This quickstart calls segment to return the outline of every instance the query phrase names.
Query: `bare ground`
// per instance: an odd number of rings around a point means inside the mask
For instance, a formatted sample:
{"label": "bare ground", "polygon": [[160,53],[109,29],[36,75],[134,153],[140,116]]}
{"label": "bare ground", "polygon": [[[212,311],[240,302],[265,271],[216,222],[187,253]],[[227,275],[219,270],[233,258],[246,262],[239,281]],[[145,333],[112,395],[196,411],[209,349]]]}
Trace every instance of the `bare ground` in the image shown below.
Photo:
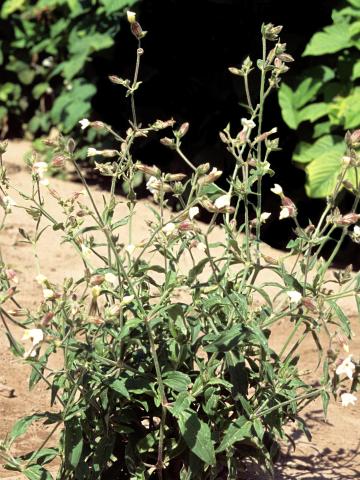
{"label": "bare ground", "polygon": [[[347,480],[360,478],[360,416],[359,405],[345,408],[331,399],[327,421],[324,420],[320,402],[315,402],[306,411],[306,417],[313,436],[312,443],[308,442],[301,432],[289,426],[289,431],[296,445],[295,451],[283,444],[281,460],[276,469],[275,480],[295,479],[300,480]],[[0,409],[0,439],[4,438],[15,421],[23,415],[48,409],[49,403],[49,396],[45,386],[40,384],[32,391],[28,392],[28,368],[12,356],[8,349],[8,344],[2,324],[0,330]],[[34,262],[29,247],[20,243],[18,228],[33,229],[33,221],[24,211],[16,212],[4,232],[0,233],[0,246],[6,263],[18,272],[20,296],[21,300],[29,307],[36,305],[41,294],[41,289],[34,280],[36,273]],[[49,229],[47,234],[43,236],[39,256],[41,271],[55,282],[81,271],[81,264],[72,251],[66,246],[57,244],[58,233]],[[12,142],[5,158],[11,180],[21,189],[29,190],[30,179],[22,160],[22,155],[29,146],[24,142]],[[49,429],[37,423],[15,446],[15,452],[21,453],[38,446],[47,436]],[[359,317],[353,303],[346,301],[342,305],[351,318],[355,336],[351,344],[351,350],[358,359],[360,350],[360,330]],[[310,376],[316,377],[318,372],[314,372],[317,356],[314,344],[309,340],[301,346],[301,367],[311,371]],[[142,201],[137,205],[136,228],[137,240],[142,240],[144,220],[151,217],[147,206],[150,202]],[[82,189],[80,184],[52,179],[50,185],[66,197]],[[286,337],[287,329],[286,320],[275,326],[272,336],[274,348],[281,345]],[[2,470],[0,466],[0,479],[23,479],[21,475]],[[264,253],[273,257],[284,255],[264,245],[263,249]],[[262,479],[261,475],[248,473],[243,477],[249,480]],[[97,201],[101,202],[102,191],[93,188]],[[53,212],[57,212],[56,202],[50,197],[50,204]],[[20,330],[14,329],[14,335],[20,338]]]}

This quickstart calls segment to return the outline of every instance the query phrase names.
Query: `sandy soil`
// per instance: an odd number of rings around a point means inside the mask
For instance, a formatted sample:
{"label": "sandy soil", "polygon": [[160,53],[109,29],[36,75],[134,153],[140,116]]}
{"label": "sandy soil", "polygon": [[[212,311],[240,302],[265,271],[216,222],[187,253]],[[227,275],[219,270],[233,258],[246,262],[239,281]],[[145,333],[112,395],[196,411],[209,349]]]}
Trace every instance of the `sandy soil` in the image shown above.
{"label": "sandy soil", "polygon": [[[306,417],[314,439],[310,444],[300,432],[289,427],[289,432],[297,445],[295,453],[284,444],[281,460],[276,469],[276,480],[290,479],[307,480],[327,479],[340,480],[360,478],[360,405],[345,408],[332,400],[329,407],[328,420],[324,421],[320,403],[313,404],[306,412]],[[21,416],[48,408],[48,393],[44,385],[39,385],[29,393],[27,386],[28,369],[8,351],[8,344],[4,334],[4,327],[0,324],[0,384],[4,387],[0,388],[0,440],[4,437],[16,420]],[[19,226],[30,232],[33,228],[33,220],[23,211],[16,211],[4,232],[0,233],[0,242],[2,253],[7,264],[18,272],[20,297],[23,303],[30,307],[35,305],[41,294],[41,289],[34,280],[36,270],[29,246],[19,243],[20,237],[18,231]],[[70,274],[74,276],[82,268],[79,260],[70,249],[57,243],[58,233],[49,229],[43,237],[39,253],[41,271],[55,282]],[[24,142],[12,142],[4,159],[12,182],[28,192],[30,183],[28,173],[22,161],[22,155],[29,146]],[[14,447],[15,452],[24,452],[42,442],[48,433],[48,429],[40,424],[36,424]],[[353,303],[346,302],[342,305],[351,317],[355,336],[350,348],[356,359],[360,356],[360,326],[358,314]],[[309,341],[301,346],[301,359],[302,367],[311,370],[315,379],[316,375],[314,371],[317,359],[314,344]],[[147,207],[150,203],[142,200],[137,206],[137,213],[135,221],[137,240],[141,240],[144,232],[142,227],[144,220],[152,216]],[[51,179],[51,186],[66,197],[82,189],[80,184]],[[282,344],[287,332],[284,322],[274,327],[274,347]],[[0,478],[19,479],[24,478],[0,468]],[[283,254],[264,245],[263,252],[275,258]],[[249,480],[264,478],[256,474],[247,473],[244,478]],[[93,186],[96,199],[101,202],[102,191]],[[50,197],[50,207],[56,216],[57,210],[56,202]],[[20,338],[20,332],[15,329],[14,334]]]}

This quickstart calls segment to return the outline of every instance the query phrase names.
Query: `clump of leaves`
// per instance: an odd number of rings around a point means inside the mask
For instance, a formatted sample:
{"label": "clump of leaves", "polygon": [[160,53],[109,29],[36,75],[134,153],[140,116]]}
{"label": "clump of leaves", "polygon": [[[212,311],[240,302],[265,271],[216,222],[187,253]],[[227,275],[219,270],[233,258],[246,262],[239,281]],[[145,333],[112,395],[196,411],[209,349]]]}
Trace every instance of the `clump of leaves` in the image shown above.
{"label": "clump of leaves", "polygon": [[[351,354],[342,359],[336,340],[342,331],[341,349],[350,350],[346,339],[352,336],[350,321],[338,304],[338,299],[359,293],[360,278],[349,270],[337,274],[335,280],[326,277],[330,264],[346,235],[360,241],[358,221],[359,182],[354,185],[354,209],[342,215],[336,207],[340,184],[351,164],[345,162],[337,185],[318,224],[301,225],[297,218],[297,207],[278,184],[272,190],[281,200],[280,217],[293,219],[297,235],[284,258],[274,259],[263,254],[261,227],[270,214],[262,210],[262,177],[271,174],[269,155],[280,148],[275,129],[263,132],[262,123],[266,99],[278,86],[292,59],[278,37],[283,27],[266,24],[261,29],[263,56],[255,65],[248,57],[240,68],[233,67],[229,70],[243,80],[248,100],[247,113],[239,125],[226,127],[219,135],[236,162],[225,191],[215,185],[222,172],[206,164],[195,167],[180,147],[190,125],[175,126],[173,119],[142,126],[136,115],[135,96],[137,89],[144,32],[131,11],[127,15],[138,46],[134,79],[110,78],[130,96],[132,118],[125,134],[114,133],[117,149],[105,150],[89,149],[89,155],[106,157],[107,162],[95,165],[101,174],[111,177],[111,189],[102,206],[96,203],[76,160],[74,140],[58,140],[53,164],[60,168],[66,162],[71,162],[83,183],[86,196],[75,194],[67,200],[45,183],[46,164],[32,162],[32,194],[21,192],[21,204],[34,219],[35,235],[21,230],[24,241],[36,248],[45,226],[50,225],[79,253],[85,268],[81,278],[68,278],[59,286],[40,272],[35,278],[43,288],[43,298],[37,310],[29,311],[16,300],[15,274],[2,260],[0,313],[14,354],[31,366],[30,388],[43,379],[50,388],[51,402],[58,413],[39,412],[18,421],[1,447],[6,468],[24,473],[27,478],[52,478],[46,465],[58,456],[60,460],[58,479],[236,479],[249,458],[270,472],[279,451],[279,440],[287,438],[283,427],[292,420],[308,434],[301,410],[318,396],[322,397],[325,416],[331,393],[345,405],[356,401],[357,377]],[[158,168],[136,162],[132,155],[133,144],[153,133],[170,128],[174,131],[161,139],[163,145],[176,151],[193,172],[189,179],[182,172],[169,174]],[[43,421],[53,426],[50,436],[60,429],[60,441],[56,447],[45,444],[27,455],[14,456],[11,446],[33,421]],[[137,205],[135,181],[137,171],[148,176],[147,186],[159,208],[152,209],[153,219],[144,225],[144,240],[136,243],[133,220]],[[307,337],[312,338],[319,351],[320,372],[315,383],[298,366],[298,348]],[[1,163],[3,221],[18,207],[8,194],[11,184]],[[285,321],[288,335],[279,351],[270,346],[272,329],[280,321]],[[127,182],[127,214],[119,216],[120,200],[113,194],[119,180]],[[326,263],[320,255],[336,227],[344,230]],[[260,75],[260,98],[256,104],[248,80],[256,69]],[[44,187],[57,199],[62,214],[49,213],[46,206]],[[9,328],[13,322],[22,327],[29,345],[27,352]],[[347,137],[348,158],[357,158],[357,131]],[[48,370],[48,360],[56,351],[63,354],[62,369]],[[201,228],[195,219],[202,208],[213,214],[209,225]],[[180,209],[171,216],[166,207],[172,195],[179,201]],[[82,119],[82,128],[98,128],[100,123]],[[272,273],[274,281],[264,281],[262,272]],[[219,219],[223,225],[214,239],[214,228]],[[238,226],[236,220],[242,209],[245,221]],[[183,259],[191,260],[191,268],[184,268]],[[326,339],[321,345],[320,335],[323,331]],[[335,281],[337,288],[328,288]]]}
{"label": "clump of leaves", "polygon": [[[360,77],[359,35],[360,29],[359,15],[360,11],[360,0],[346,0],[347,6],[333,11],[332,17],[333,23],[313,35],[302,56],[320,57],[321,65],[304,71],[294,86],[283,83],[279,91],[279,98],[283,119],[290,128],[298,131],[302,140],[296,147],[293,158],[300,168],[304,168],[307,174],[306,193],[313,198],[323,198],[332,193],[342,168],[341,159],[344,154],[344,146],[343,139],[344,131],[359,127],[360,117],[358,106],[360,97],[360,89],[357,84]],[[347,169],[346,179],[355,183],[355,169]],[[302,130],[303,123],[307,128]]]}

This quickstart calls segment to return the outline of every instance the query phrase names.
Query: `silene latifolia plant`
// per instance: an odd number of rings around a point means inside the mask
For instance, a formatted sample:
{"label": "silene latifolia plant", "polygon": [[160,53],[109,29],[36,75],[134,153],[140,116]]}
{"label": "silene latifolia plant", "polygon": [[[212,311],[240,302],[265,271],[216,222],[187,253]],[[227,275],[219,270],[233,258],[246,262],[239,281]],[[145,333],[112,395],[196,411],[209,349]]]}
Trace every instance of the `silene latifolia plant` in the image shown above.
{"label": "silene latifolia plant", "polygon": [[[247,101],[247,118],[219,133],[226,149],[234,156],[234,170],[224,191],[215,184],[223,173],[207,163],[195,166],[182,150],[181,143],[189,127],[186,122],[177,128],[173,119],[142,126],[136,115],[135,94],[140,85],[139,70],[144,32],[132,12],[128,12],[129,24],[138,44],[134,77],[131,81],[111,75],[110,80],[124,88],[130,100],[132,116],[127,132],[119,134],[100,121],[81,120],[82,129],[102,128],[114,134],[115,150],[89,150],[88,154],[105,157],[104,162],[94,164],[100,174],[111,177],[111,189],[102,206],[96,202],[74,157],[75,143],[72,139],[50,140],[55,150],[52,166],[61,169],[66,161],[74,166],[83,184],[85,193],[66,198],[51,188],[45,175],[48,164],[33,159],[31,167],[32,194],[21,193],[17,206],[11,197],[13,187],[1,162],[1,204],[4,214],[2,224],[21,207],[34,219],[35,235],[20,230],[24,240],[35,247],[48,224],[80,255],[84,267],[82,275],[57,284],[43,274],[40,266],[35,279],[44,287],[39,306],[31,311],[17,301],[16,273],[1,258],[1,298],[0,315],[13,352],[23,362],[31,366],[30,389],[41,380],[49,387],[51,412],[37,412],[18,421],[0,447],[6,469],[21,472],[27,478],[51,479],[47,464],[57,459],[58,479],[237,479],[250,460],[269,472],[279,453],[279,441],[286,438],[284,427],[291,421],[308,433],[301,411],[310,403],[321,396],[325,415],[331,395],[345,406],[355,403],[358,369],[347,341],[352,334],[349,320],[338,304],[339,298],[358,296],[360,280],[350,269],[330,275],[328,270],[345,237],[360,242],[358,205],[360,189],[358,174],[360,131],[348,132],[345,139],[347,150],[335,188],[317,225],[298,223],[297,207],[278,184],[271,190],[279,196],[280,219],[291,218],[297,236],[288,245],[289,253],[276,260],[262,253],[261,228],[271,214],[262,210],[262,177],[272,174],[268,156],[280,147],[275,128],[264,132],[262,128],[265,103],[270,93],[277,88],[292,59],[279,37],[282,26],[262,25],[262,57],[255,65],[247,57],[240,68],[230,68],[230,72],[243,78]],[[191,178],[180,172],[172,175],[133,159],[132,145],[155,132],[172,129],[173,133],[160,141],[178,154],[192,171]],[[158,207],[152,208],[153,220],[144,224],[145,239],[140,243],[134,240],[133,221],[137,205],[134,180],[138,171],[147,176],[147,187]],[[11,446],[35,420],[52,425],[47,439],[37,450],[15,457]],[[299,366],[298,346],[310,336],[319,350],[317,381]],[[357,183],[345,185],[354,194],[352,211],[340,213],[336,203],[348,170],[353,169]],[[272,328],[283,320],[288,336],[279,350],[271,348]],[[118,182],[127,182],[126,216],[117,214],[120,201],[115,193]],[[60,212],[56,218],[46,209],[46,190],[57,200]],[[255,103],[248,78],[259,70],[260,92]],[[213,213],[210,223],[202,228],[195,218],[203,210]],[[326,261],[320,256],[327,241],[334,242],[333,252]],[[54,353],[63,357],[61,368],[55,369],[47,363]],[[172,195],[180,208],[172,214],[166,206]],[[11,330],[12,323],[24,330],[22,340]],[[273,274],[274,281],[261,281],[263,271]],[[335,229],[343,230],[336,243],[332,235]]]}

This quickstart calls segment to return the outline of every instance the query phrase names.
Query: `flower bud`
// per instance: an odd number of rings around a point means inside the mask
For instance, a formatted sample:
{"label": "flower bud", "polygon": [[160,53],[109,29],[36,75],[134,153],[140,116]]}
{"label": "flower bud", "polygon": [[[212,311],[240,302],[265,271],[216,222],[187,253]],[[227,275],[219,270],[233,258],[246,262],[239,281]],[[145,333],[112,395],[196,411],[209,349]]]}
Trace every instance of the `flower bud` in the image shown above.
{"label": "flower bud", "polygon": [[160,139],[160,143],[164,145],[165,146],[169,147],[171,149],[176,149],[176,145],[174,141],[174,140],[171,139],[167,137],[163,137],[165,138]]}
{"label": "flower bud", "polygon": [[6,140],[0,142],[0,155],[4,154],[6,152],[8,144],[8,141]]}
{"label": "flower bud", "polygon": [[90,285],[95,286],[100,285],[104,282],[105,278],[104,275],[100,275],[98,274],[91,277]]}
{"label": "flower bud", "polygon": [[178,173],[176,174],[167,174],[165,177],[165,181],[180,181],[184,180],[185,177],[186,179],[186,174]]}
{"label": "flower bud", "polygon": [[178,131],[178,137],[181,138],[184,136],[185,136],[189,129],[189,124],[188,122],[184,122],[180,127]]}
{"label": "flower bud", "polygon": [[136,165],[135,163],[135,168],[140,171],[148,175],[158,178],[161,176],[161,171],[158,167],[154,166],[151,166],[153,167],[143,164],[137,163]]}
{"label": "flower bud", "polygon": [[65,162],[67,158],[63,155],[56,155],[52,160],[51,165],[56,168],[63,168],[65,164]]}
{"label": "flower bud", "polygon": [[187,220],[185,220],[179,224],[178,229],[181,231],[190,231],[194,229],[194,225],[191,221]]}
{"label": "flower bud", "polygon": [[208,163],[203,163],[205,164],[200,164],[197,168],[197,172],[199,175],[203,175],[207,173],[208,172],[210,168],[210,164]]}
{"label": "flower bud", "polygon": [[139,22],[135,21],[131,23],[130,24],[131,33],[135,36],[137,40],[144,38],[147,32],[142,30],[142,28]]}
{"label": "flower bud", "polygon": [[336,223],[339,225],[344,226],[346,226],[354,224],[358,222],[360,218],[360,214],[357,214],[353,212],[340,216],[336,219]]}

